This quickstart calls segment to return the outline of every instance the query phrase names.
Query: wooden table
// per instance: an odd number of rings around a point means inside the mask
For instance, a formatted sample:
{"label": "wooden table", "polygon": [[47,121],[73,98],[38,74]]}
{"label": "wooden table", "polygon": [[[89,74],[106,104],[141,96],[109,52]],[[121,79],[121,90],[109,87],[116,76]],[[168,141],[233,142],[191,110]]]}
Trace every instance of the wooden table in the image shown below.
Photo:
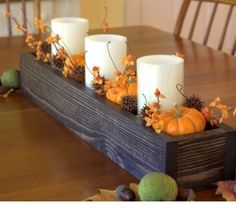
{"label": "wooden table", "polygon": [[[19,93],[17,93],[4,100],[0,100],[0,200],[81,200],[95,193],[98,188],[114,188],[120,184],[127,184],[131,182],[137,182],[137,180],[90,146],[79,137],[68,130],[61,124]],[[153,28],[141,26],[132,26],[134,27],[114,28],[111,32],[127,36],[132,51],[130,51],[136,58],[145,55],[160,53],[163,54],[174,54],[179,51],[185,54],[185,94],[200,94],[204,100],[209,101],[219,95],[226,104],[234,106],[236,102],[236,58],[228,55],[193,43],[187,40],[181,39]],[[9,68],[18,68],[19,64],[19,55],[23,52],[28,50],[22,37],[17,37],[13,38],[0,38],[0,73]],[[220,197],[214,195],[215,189],[209,190],[198,191],[197,196],[198,200],[220,200]],[[228,121],[232,126],[236,127],[236,119],[232,119]],[[97,33],[101,31],[94,31],[91,33]]]}

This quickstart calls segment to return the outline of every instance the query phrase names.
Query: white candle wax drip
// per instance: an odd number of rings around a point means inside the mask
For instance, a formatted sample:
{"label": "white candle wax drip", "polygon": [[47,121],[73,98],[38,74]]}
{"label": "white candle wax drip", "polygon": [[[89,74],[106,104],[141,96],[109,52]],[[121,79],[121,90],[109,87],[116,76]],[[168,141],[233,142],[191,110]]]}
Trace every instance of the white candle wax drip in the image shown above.
{"label": "white candle wax drip", "polygon": [[156,101],[156,97],[155,97],[154,93],[157,87],[166,97],[166,99],[160,99],[160,103],[165,111],[171,108],[175,103],[180,107],[183,103],[183,97],[178,91],[176,87],[177,84],[184,84],[184,61],[182,58],[172,55],[151,55],[149,56],[142,57],[137,60],[137,67],[138,89],[138,112],[140,112],[146,102],[145,96],[148,102]]}
{"label": "white candle wax drip", "polygon": [[[70,55],[75,54],[80,52],[84,52],[84,40],[88,33],[89,24],[88,20],[83,18],[64,17],[62,18],[58,18],[52,19],[51,23],[52,35],[56,35],[57,34],[61,37],[60,44],[63,47],[68,51]],[[56,55],[57,51],[56,48],[52,45],[52,53]]]}
{"label": "white candle wax drip", "polygon": [[85,53],[86,68],[85,75],[86,81],[86,85],[88,88],[92,88],[92,82],[94,78],[92,74],[91,73],[93,66],[100,67],[100,75],[105,77],[107,79],[113,79],[115,74],[116,68],[122,72],[123,72],[125,67],[123,66],[122,62],[122,58],[126,56],[127,56],[127,38],[123,36],[110,34],[98,34],[96,35],[92,35],[85,38],[85,47],[86,55]]}

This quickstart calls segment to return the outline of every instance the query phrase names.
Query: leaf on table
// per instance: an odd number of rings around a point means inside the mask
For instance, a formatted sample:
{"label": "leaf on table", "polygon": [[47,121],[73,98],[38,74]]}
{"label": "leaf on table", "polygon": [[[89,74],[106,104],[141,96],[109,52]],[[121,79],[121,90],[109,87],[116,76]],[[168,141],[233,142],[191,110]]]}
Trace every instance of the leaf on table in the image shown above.
{"label": "leaf on table", "polygon": [[139,194],[138,193],[138,189],[139,185],[134,183],[130,183],[129,186],[129,187],[135,194],[136,201],[140,201]]}
{"label": "leaf on table", "polygon": [[221,181],[217,182],[217,185],[218,187],[216,191],[216,194],[222,194],[222,196],[225,200],[230,201],[236,201],[236,189],[235,191],[236,184],[236,180],[232,181]]}
{"label": "leaf on table", "polygon": [[117,201],[119,200],[115,197],[109,194],[96,194],[92,196],[85,200],[86,201]]}
{"label": "leaf on table", "polygon": [[116,192],[113,190],[103,189],[99,189],[100,194],[105,195],[110,195],[116,197]]}

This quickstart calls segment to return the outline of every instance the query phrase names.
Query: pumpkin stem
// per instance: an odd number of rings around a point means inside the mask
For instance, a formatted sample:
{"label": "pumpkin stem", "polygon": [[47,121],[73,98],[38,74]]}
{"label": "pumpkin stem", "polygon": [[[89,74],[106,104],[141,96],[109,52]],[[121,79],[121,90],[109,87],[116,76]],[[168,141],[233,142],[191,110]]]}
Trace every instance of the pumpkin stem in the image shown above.
{"label": "pumpkin stem", "polygon": [[180,117],[180,111],[178,106],[175,102],[174,106],[176,115],[175,113],[176,120],[177,119],[181,118]]}
{"label": "pumpkin stem", "polygon": [[116,71],[118,71],[118,69],[112,57],[109,49],[109,45],[111,44],[111,41],[108,41],[107,44],[107,49],[109,56]]}
{"label": "pumpkin stem", "polygon": [[176,87],[179,93],[185,98],[187,98],[187,96],[183,94],[182,90],[183,92],[183,85],[178,83],[177,85],[176,83]]}

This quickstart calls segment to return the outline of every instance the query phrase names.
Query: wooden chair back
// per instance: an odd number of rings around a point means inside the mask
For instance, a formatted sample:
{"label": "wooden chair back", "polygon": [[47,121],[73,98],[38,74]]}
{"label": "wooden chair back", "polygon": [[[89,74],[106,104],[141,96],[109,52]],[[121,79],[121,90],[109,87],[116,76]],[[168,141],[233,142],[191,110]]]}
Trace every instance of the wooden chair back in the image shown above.
{"label": "wooden chair back", "polygon": [[[25,27],[27,28],[27,17],[26,4],[27,0],[18,0],[21,1],[21,6],[23,17],[22,21]],[[41,0],[33,0],[34,6],[34,17],[40,18],[41,8]],[[9,36],[12,36],[12,23],[10,18],[9,16],[7,22],[8,28],[8,32]],[[13,2],[17,2],[15,1],[9,0],[5,0],[6,2],[6,10],[10,12],[11,12],[10,3]]]}
{"label": "wooden chair back", "polygon": [[[204,35],[203,45],[207,45],[214,20],[219,4],[225,4],[229,5],[229,9],[227,15],[224,25],[219,44],[218,45],[218,50],[222,50],[230,20],[232,16],[232,14],[236,4],[236,0],[183,0],[182,7],[181,5],[179,16],[178,16],[174,31],[174,34],[180,36],[186,16],[187,13],[191,3],[193,1],[197,3],[196,9],[192,22],[189,34],[188,35],[188,39],[192,40],[195,28],[199,15],[202,5],[205,2],[209,2],[213,4],[213,9],[210,15],[210,19],[208,24],[207,29]],[[235,36],[234,42],[232,46],[232,48],[230,52],[231,55],[235,54],[236,50],[236,38]]]}

